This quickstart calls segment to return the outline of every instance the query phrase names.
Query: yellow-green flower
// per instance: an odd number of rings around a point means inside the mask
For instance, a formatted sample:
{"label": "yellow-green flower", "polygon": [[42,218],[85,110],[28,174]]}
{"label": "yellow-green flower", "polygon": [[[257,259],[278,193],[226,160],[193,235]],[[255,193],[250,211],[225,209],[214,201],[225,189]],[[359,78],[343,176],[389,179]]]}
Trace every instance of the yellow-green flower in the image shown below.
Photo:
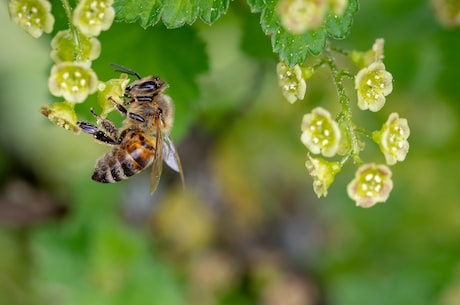
{"label": "yellow-green flower", "polygon": [[51,12],[51,3],[45,0],[10,0],[9,5],[9,11],[11,19],[21,27],[25,31],[35,38],[37,38],[41,36],[43,32],[48,33],[52,31],[54,23],[54,18]]}
{"label": "yellow-green flower", "polygon": [[378,165],[371,163],[373,164],[365,164],[358,168],[356,172],[355,177],[348,185],[347,188],[348,196],[355,201],[357,206],[366,208],[374,206],[377,202],[386,202],[393,187],[393,183],[391,179],[392,174],[390,169],[385,165]]}
{"label": "yellow-green flower", "polygon": [[342,167],[340,162],[329,162],[321,158],[314,158],[309,155],[305,165],[309,173],[314,179],[313,186],[314,191],[319,198],[322,196],[326,197],[328,193],[328,189],[333,182],[336,174],[340,171]]}
{"label": "yellow-green flower", "polygon": [[375,142],[379,144],[380,150],[384,153],[387,165],[393,165],[400,161],[404,161],[409,150],[409,144],[407,140],[410,134],[410,131],[407,120],[403,118],[399,118],[399,115],[396,113],[392,113],[389,117],[385,124],[383,125],[382,129],[373,133],[373,138]]}
{"label": "yellow-green flower", "polygon": [[98,36],[102,30],[103,31],[108,30],[111,26],[113,22],[115,15],[115,11],[113,7],[113,0],[80,0],[78,4],[74,11],[73,16],[73,23],[79,30],[79,31],[88,36]]}
{"label": "yellow-green flower", "polygon": [[59,97],[61,96],[70,103],[81,103],[86,99],[88,95],[93,93],[96,91],[98,82],[97,76],[94,71],[90,68],[88,63],[76,62],[63,62],[52,66],[51,73],[48,83],[51,94]]}
{"label": "yellow-green flower", "polygon": [[298,100],[302,100],[304,98],[306,91],[306,82],[304,78],[304,73],[302,73],[302,70],[298,64],[293,67],[289,67],[285,62],[279,62],[277,66],[278,83],[281,88],[283,96],[292,104]]}
{"label": "yellow-green flower", "polygon": [[71,131],[75,133],[79,133],[80,129],[77,125],[78,120],[77,115],[74,110],[74,104],[65,101],[63,102],[57,102],[50,105],[43,105],[40,110],[43,115],[47,117],[50,121],[61,127]]}
{"label": "yellow-green flower", "polygon": [[[101,115],[104,116],[110,112],[114,109],[114,104],[108,99],[111,98],[117,101],[124,93],[125,89],[128,84],[130,80],[126,74],[122,74],[121,78],[117,79],[112,79],[106,82],[99,82],[97,89],[98,95],[97,100],[103,111]],[[122,103],[122,100],[117,102]]]}
{"label": "yellow-green flower", "polygon": [[94,37],[88,37],[79,32],[79,50],[76,44],[75,40],[70,30],[64,30],[59,32],[58,32],[51,42],[51,57],[55,63],[67,61],[91,61],[99,57],[101,50],[101,45],[98,39]]}
{"label": "yellow-green flower", "polygon": [[293,34],[301,34],[309,30],[318,28],[323,22],[326,16],[328,3],[324,0],[281,0],[278,5],[277,10],[282,26],[289,32]]}
{"label": "yellow-green flower", "polygon": [[330,113],[323,108],[317,107],[310,113],[304,115],[301,126],[302,133],[301,137],[301,141],[312,153],[317,154],[321,153],[326,157],[332,157],[337,153],[341,137],[340,129],[337,122],[332,119]]}
{"label": "yellow-green flower", "polygon": [[391,93],[393,89],[393,85],[392,83],[393,79],[391,74],[385,70],[385,65],[381,62],[374,62],[369,66],[360,70],[355,78],[355,89],[357,90],[358,100],[358,107],[362,110],[368,110],[375,112],[380,110],[384,106],[386,99],[385,97]]}

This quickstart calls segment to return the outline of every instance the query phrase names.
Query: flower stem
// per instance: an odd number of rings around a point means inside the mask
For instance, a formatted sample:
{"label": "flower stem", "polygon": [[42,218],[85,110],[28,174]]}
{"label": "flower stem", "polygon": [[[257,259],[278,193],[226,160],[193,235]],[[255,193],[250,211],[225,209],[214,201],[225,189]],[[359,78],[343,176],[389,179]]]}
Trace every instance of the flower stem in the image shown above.
{"label": "flower stem", "polygon": [[74,57],[75,62],[76,61],[80,61],[82,56],[82,52],[81,48],[79,32],[73,24],[72,21],[72,9],[70,5],[68,0],[61,0],[62,3],[67,17],[68,21],[69,28],[73,37],[75,46],[76,48],[76,53]]}
{"label": "flower stem", "polygon": [[357,136],[355,132],[356,126],[352,118],[352,115],[349,97],[346,95],[345,88],[343,84],[343,79],[352,76],[346,71],[339,71],[334,59],[329,52],[325,52],[325,64],[329,67],[332,76],[333,82],[337,90],[338,95],[342,110],[338,117],[344,122],[348,135],[351,141],[351,151],[350,153],[353,157],[354,163],[360,165],[362,162],[359,156],[359,142]]}

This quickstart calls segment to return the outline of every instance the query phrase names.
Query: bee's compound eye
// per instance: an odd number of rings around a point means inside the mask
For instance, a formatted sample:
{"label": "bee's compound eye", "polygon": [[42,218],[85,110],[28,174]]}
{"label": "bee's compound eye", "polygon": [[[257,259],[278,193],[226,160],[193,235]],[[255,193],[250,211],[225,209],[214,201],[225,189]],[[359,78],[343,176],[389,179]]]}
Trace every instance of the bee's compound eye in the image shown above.
{"label": "bee's compound eye", "polygon": [[157,82],[153,81],[147,81],[140,84],[139,85],[139,89],[147,91],[156,90],[159,88],[159,84]]}

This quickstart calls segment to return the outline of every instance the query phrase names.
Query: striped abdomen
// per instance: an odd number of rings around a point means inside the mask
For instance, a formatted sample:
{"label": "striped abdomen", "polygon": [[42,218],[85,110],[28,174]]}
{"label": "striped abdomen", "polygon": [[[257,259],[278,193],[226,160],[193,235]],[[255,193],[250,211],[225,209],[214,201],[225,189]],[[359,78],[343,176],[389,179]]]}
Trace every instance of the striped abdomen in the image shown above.
{"label": "striped abdomen", "polygon": [[128,134],[124,141],[118,146],[114,148],[97,161],[92,177],[93,180],[103,183],[114,183],[128,178],[138,173],[151,164],[154,158],[155,150],[155,139],[147,137],[141,133],[133,133]]}

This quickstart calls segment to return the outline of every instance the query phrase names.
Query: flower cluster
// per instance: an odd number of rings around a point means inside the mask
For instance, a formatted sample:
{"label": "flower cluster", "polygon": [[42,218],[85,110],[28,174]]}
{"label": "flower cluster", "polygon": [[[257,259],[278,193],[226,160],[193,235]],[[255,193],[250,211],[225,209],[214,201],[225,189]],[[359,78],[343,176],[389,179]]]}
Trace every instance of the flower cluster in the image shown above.
{"label": "flower cluster", "polygon": [[[346,94],[342,79],[353,75],[346,71],[339,71],[333,58],[329,55],[324,57],[319,63],[309,68],[298,66],[290,67],[281,61],[277,66],[278,82],[286,99],[291,103],[304,98],[306,87],[305,80],[311,77],[315,69],[322,65],[326,65],[330,68],[339,96],[342,109],[334,119],[326,108],[318,107],[304,115],[301,124],[301,141],[309,151],[305,165],[310,175],[313,179],[313,189],[318,197],[326,196],[336,176],[341,170],[345,162],[352,159],[358,167],[354,178],[348,185],[348,195],[359,207],[371,207],[377,203],[386,201],[393,187],[389,165],[393,165],[405,159],[409,148],[408,138],[411,133],[406,119],[402,118],[396,113],[392,113],[381,129],[372,133],[356,126],[351,116],[351,109],[350,100]],[[357,107],[362,110],[379,111],[384,106],[386,98],[393,90],[393,79],[383,63],[383,39],[377,39],[370,50],[363,52],[340,53],[348,54],[359,70],[354,79],[357,93]],[[377,143],[385,157],[386,165],[377,165],[373,163],[363,164],[359,155],[365,147],[364,143],[360,139],[360,135],[366,135]],[[320,154],[328,159],[338,155],[343,158],[339,161],[330,161],[320,157],[312,157]]]}
{"label": "flower cluster", "polygon": [[309,30],[319,28],[325,20],[328,13],[330,12],[335,15],[339,16],[343,14],[348,4],[348,0],[282,0],[278,2],[277,10],[282,26],[289,32],[293,34],[301,34]]}
{"label": "flower cluster", "polygon": [[[91,67],[91,62],[100,56],[101,46],[99,40],[95,37],[111,26],[115,13],[113,6],[113,0],[80,0],[72,14],[71,8],[66,1],[63,6],[69,19],[69,29],[58,31],[51,43],[51,59],[56,63],[52,66],[48,83],[50,93],[55,96],[62,97],[64,101],[55,103],[50,106],[46,105],[41,108],[41,113],[57,125],[78,133],[77,116],[74,110],[74,104],[84,102],[88,96],[96,92],[99,82],[96,74]],[[39,37],[43,32],[47,33],[51,32],[55,20],[51,12],[51,4],[46,0],[10,0],[9,7],[11,18],[34,37]]]}

